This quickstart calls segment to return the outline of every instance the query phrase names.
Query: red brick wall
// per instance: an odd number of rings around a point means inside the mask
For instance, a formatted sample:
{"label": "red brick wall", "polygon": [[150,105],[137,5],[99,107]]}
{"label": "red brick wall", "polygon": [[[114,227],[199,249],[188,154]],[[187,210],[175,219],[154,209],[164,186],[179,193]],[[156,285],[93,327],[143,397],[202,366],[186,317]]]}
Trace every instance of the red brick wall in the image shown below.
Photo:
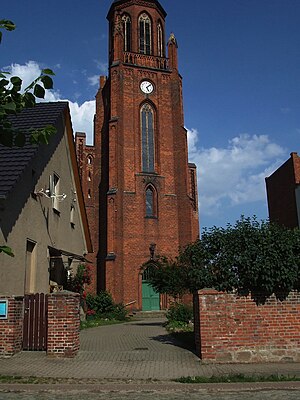
{"label": "red brick wall", "polygon": [[288,298],[282,302],[278,300],[273,296],[263,305],[258,305],[249,297],[238,297],[233,294],[226,294],[211,290],[203,290],[194,295],[195,329],[195,334],[197,353],[203,361],[216,362],[240,362],[295,361],[300,362],[300,293],[295,292],[290,294]]}
{"label": "red brick wall", "polygon": [[48,298],[48,336],[47,353],[49,356],[64,357],[72,357],[76,356],[80,345],[79,341],[80,323],[80,319],[79,308],[80,298],[79,294],[64,292],[50,294]]}
{"label": "red brick wall", "polygon": [[23,297],[0,297],[1,301],[2,300],[8,299],[8,318],[6,319],[0,320],[0,357],[8,357],[13,355],[21,351],[22,347],[23,329]]}

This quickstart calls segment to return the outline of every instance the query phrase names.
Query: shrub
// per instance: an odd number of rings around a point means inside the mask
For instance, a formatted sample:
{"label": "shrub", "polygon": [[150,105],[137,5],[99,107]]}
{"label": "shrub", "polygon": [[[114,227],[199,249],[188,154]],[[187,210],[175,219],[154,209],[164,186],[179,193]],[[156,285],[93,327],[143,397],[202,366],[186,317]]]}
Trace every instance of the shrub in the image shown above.
{"label": "shrub", "polygon": [[92,296],[94,295],[88,294],[86,297],[86,302],[88,309],[92,309],[97,313],[95,314],[101,315],[113,311],[114,305],[111,295],[107,292],[106,291],[102,291],[97,294],[98,295]]}
{"label": "shrub", "polygon": [[187,305],[178,303],[174,303],[170,308],[167,313],[166,317],[168,321],[168,323],[174,322],[174,321],[182,323],[187,324],[193,319],[193,310],[192,306]]}
{"label": "shrub", "polygon": [[127,316],[127,311],[124,305],[122,304],[114,304],[113,309],[113,310],[109,312],[104,314],[105,317],[109,319],[113,319],[115,320],[122,321],[126,320]]}
{"label": "shrub", "polygon": [[91,282],[91,270],[89,266],[84,264],[80,264],[78,267],[75,275],[68,278],[68,283],[67,281],[66,289],[79,294],[83,296],[85,285],[89,285]]}
{"label": "shrub", "polygon": [[101,292],[94,296],[89,293],[86,297],[86,304],[88,308],[88,312],[92,309],[98,317],[102,318],[113,319],[117,320],[122,321],[126,320],[127,314],[127,310],[123,304],[114,304],[111,294],[105,291],[101,291]]}

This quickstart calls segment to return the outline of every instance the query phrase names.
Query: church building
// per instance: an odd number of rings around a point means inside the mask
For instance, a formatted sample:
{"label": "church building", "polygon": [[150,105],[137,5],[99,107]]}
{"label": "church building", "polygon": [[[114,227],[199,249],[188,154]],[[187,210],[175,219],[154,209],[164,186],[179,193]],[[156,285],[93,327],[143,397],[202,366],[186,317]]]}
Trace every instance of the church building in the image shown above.
{"label": "church building", "polygon": [[166,44],[165,25],[166,12],[158,0],[114,0],[111,5],[107,17],[109,24],[109,77],[100,77],[100,87],[96,96],[96,111],[94,123],[94,146],[87,145],[84,133],[76,133],[76,149],[94,251],[88,258],[93,261],[97,278],[94,283],[93,291],[105,289],[111,293],[115,302],[122,302],[137,310],[158,310],[166,307],[165,297],[156,293],[147,282],[152,262],[159,256],[176,257],[178,249],[197,239],[199,232],[196,165],[188,163],[187,132],[184,126],[182,90],[182,78],[178,70],[177,43],[175,36],[171,34]]}

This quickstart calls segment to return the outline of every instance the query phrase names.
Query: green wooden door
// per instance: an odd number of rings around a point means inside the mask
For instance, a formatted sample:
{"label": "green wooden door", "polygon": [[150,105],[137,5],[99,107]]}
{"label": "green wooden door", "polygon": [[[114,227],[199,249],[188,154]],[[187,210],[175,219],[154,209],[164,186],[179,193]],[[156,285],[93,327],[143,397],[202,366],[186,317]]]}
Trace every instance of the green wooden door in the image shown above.
{"label": "green wooden door", "polygon": [[157,293],[147,281],[143,281],[142,284],[142,307],[143,311],[155,311],[160,310],[160,297],[159,293]]}

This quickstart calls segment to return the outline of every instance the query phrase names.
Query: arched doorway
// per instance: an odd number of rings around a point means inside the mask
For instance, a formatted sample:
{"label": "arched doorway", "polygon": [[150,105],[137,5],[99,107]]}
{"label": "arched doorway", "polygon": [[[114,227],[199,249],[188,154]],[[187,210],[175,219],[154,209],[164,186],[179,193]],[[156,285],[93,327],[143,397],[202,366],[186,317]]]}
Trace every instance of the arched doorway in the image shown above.
{"label": "arched doorway", "polygon": [[150,285],[149,280],[149,278],[155,266],[151,262],[151,264],[147,266],[142,275],[142,310],[145,311],[156,311],[160,310],[160,294],[154,290],[154,288]]}

